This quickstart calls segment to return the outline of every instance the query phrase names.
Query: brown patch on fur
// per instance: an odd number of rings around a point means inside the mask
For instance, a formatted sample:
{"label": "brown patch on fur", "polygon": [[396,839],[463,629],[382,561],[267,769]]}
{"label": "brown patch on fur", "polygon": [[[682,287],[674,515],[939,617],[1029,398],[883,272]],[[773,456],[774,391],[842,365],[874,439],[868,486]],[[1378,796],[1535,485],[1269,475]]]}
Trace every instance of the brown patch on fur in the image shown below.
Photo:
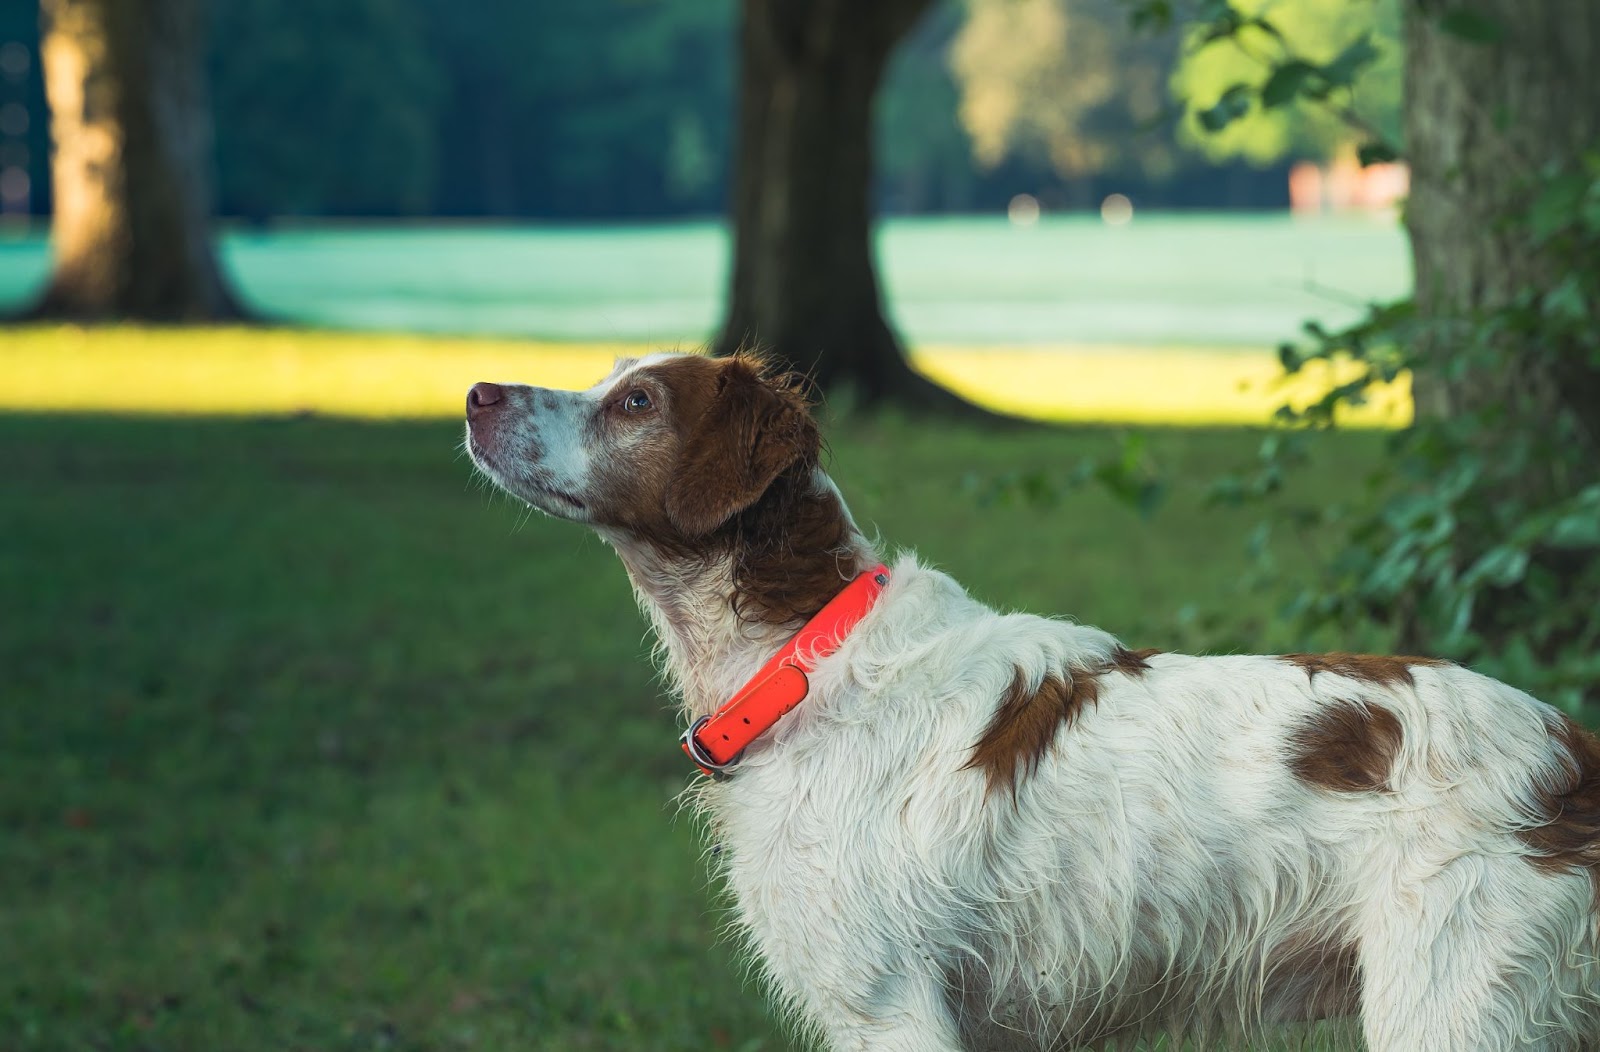
{"label": "brown patch on fur", "polygon": [[[592,510],[598,523],[621,528],[675,551],[684,549],[686,541],[668,513],[675,468],[686,444],[718,393],[722,362],[698,356],[683,356],[634,373],[631,383],[614,387],[607,407],[590,426],[593,430],[586,441],[604,448],[609,428],[638,428],[639,424],[620,411],[620,402],[633,389],[643,389],[656,401],[668,427],[650,429],[645,441],[636,443],[626,457],[603,457],[596,465],[598,485],[593,488]],[[617,369],[625,369],[626,359]]]}
{"label": "brown patch on fur", "polygon": [[843,507],[834,492],[817,489],[814,478],[823,445],[799,376],[776,373],[754,356],[741,355],[728,359],[678,358],[650,371],[669,391],[679,450],[661,499],[665,520],[641,531],[661,548],[686,558],[711,558],[731,550],[735,585],[734,606],[741,617],[753,622],[783,625],[807,621],[846,585],[855,568],[848,561],[849,528]]}
{"label": "brown patch on fur", "polygon": [[1563,754],[1560,769],[1555,778],[1534,784],[1534,799],[1543,824],[1519,832],[1519,839],[1538,853],[1527,858],[1535,867],[1548,872],[1586,870],[1594,884],[1596,908],[1600,911],[1600,740],[1563,715],[1552,734]]}
{"label": "brown patch on fur", "polygon": [[1158,649],[1148,648],[1134,651],[1118,646],[1114,651],[1108,663],[1109,669],[1137,677],[1150,669],[1146,659],[1161,653]]}
{"label": "brown patch on fur", "polygon": [[1021,776],[1032,772],[1051,746],[1060,728],[1071,723],[1086,705],[1097,703],[1099,686],[1095,674],[1071,667],[1065,677],[1055,672],[1048,673],[1036,689],[1030,689],[1025,672],[1018,668],[989,725],[963,769],[982,769],[985,774],[988,793],[1008,785],[1014,793]]}
{"label": "brown patch on fur", "polygon": [[1265,963],[1266,979],[1262,1009],[1264,1019],[1269,1022],[1295,1024],[1354,1015],[1359,1009],[1359,971],[1356,948],[1352,945],[1301,936],[1294,936],[1272,949]]}
{"label": "brown patch on fur", "polygon": [[665,511],[684,537],[695,538],[707,535],[756,502],[782,473],[798,464],[810,470],[820,455],[820,435],[797,384],[787,377],[767,377],[758,363],[740,357],[723,362],[715,374],[713,398],[689,425],[690,413],[677,420],[680,428],[688,426],[666,496]]}
{"label": "brown patch on fur", "polygon": [[850,560],[849,529],[842,505],[834,494],[815,490],[809,466],[782,475],[754,506],[735,518],[734,539],[735,608],[745,619],[780,625],[808,620],[845,587],[855,569]]}
{"label": "brown patch on fur", "polygon": [[1440,659],[1414,656],[1384,656],[1335,652],[1324,654],[1289,654],[1279,656],[1281,660],[1301,668],[1311,677],[1322,671],[1377,685],[1390,686],[1397,684],[1414,685],[1414,678],[1411,670],[1413,666],[1435,667],[1451,664]]}
{"label": "brown patch on fur", "polygon": [[1019,668],[964,769],[983,769],[989,793],[1002,786],[1010,786],[1014,794],[1021,777],[1032,772],[1052,745],[1060,728],[1069,725],[1086,706],[1098,702],[1100,676],[1111,671],[1137,677],[1150,669],[1146,659],[1162,652],[1151,648],[1132,651],[1118,645],[1106,661],[1092,670],[1070,665],[1064,674],[1049,671],[1036,690],[1029,691],[1025,671]]}
{"label": "brown patch on fur", "polygon": [[1303,781],[1337,792],[1390,791],[1388,781],[1403,741],[1403,731],[1398,718],[1386,708],[1374,704],[1343,701],[1330,704],[1318,712],[1291,736],[1292,753],[1289,763],[1290,770]]}

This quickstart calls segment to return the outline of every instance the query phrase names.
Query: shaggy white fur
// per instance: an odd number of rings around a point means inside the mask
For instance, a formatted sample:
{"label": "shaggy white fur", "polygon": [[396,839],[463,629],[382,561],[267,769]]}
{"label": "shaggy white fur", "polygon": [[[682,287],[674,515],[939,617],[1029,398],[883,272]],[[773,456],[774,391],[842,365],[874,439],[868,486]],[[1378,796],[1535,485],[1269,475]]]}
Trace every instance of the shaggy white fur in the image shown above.
{"label": "shaggy white fur", "polygon": [[[1229,1046],[1293,1022],[1352,1014],[1371,1052],[1475,1052],[1600,1050],[1600,884],[1582,864],[1550,865],[1525,835],[1550,819],[1547,794],[1572,782],[1574,760],[1557,713],[1524,693],[1451,664],[1393,664],[1387,677],[1266,657],[1151,656],[1130,664],[1113,636],[1068,621],[996,612],[973,600],[950,578],[903,554],[879,603],[812,675],[810,696],[750,749],[729,780],[696,784],[737,917],[776,994],[836,1051],[1072,1050],[1164,1031]],[[734,549],[666,544],[621,512],[604,516],[619,478],[638,481],[655,469],[634,459],[678,456],[693,421],[672,419],[685,400],[671,357],[627,364],[588,393],[508,388],[468,425],[475,458],[498,483],[553,514],[592,523],[620,554],[660,637],[665,667],[689,718],[716,708],[795,630],[793,625],[754,624],[735,611]],[[1050,679],[1080,691],[1081,706],[1057,724],[1037,766],[1021,764],[1013,785],[994,788],[972,757],[1008,693],[1041,691]],[[588,418],[637,388],[646,392],[654,422],[596,426]],[[879,557],[849,519],[836,552],[840,585]],[[847,516],[828,476],[812,467],[797,483]],[[1349,716],[1346,738],[1318,722],[1338,710]]]}

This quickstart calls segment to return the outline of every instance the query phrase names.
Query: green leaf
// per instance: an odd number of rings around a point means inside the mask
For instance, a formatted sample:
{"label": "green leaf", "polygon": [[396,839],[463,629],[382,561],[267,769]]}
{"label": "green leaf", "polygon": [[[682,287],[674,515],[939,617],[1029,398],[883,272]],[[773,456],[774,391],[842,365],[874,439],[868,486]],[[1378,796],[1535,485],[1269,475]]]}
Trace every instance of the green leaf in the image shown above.
{"label": "green leaf", "polygon": [[1439,20],[1439,28],[1444,32],[1465,41],[1480,44],[1491,44],[1500,41],[1504,36],[1504,30],[1499,22],[1480,13],[1462,8],[1458,8],[1447,12]]}
{"label": "green leaf", "polygon": [[1148,30],[1155,32],[1164,31],[1172,24],[1173,12],[1170,0],[1148,0],[1135,6],[1130,15],[1131,25],[1135,31]]}
{"label": "green leaf", "polygon": [[1551,319],[1572,324],[1584,324],[1588,318],[1588,308],[1580,275],[1569,274],[1543,296],[1542,307],[1545,315]]}
{"label": "green leaf", "polygon": [[1513,584],[1522,579],[1527,570],[1529,560],[1528,551],[1502,546],[1491,549],[1478,559],[1465,576],[1464,582],[1483,582],[1502,587]]}
{"label": "green leaf", "polygon": [[1206,26],[1196,45],[1198,49],[1218,41],[1236,37],[1240,31],[1248,23],[1229,7],[1225,12],[1209,20],[1202,18],[1199,23]]}
{"label": "green leaf", "polygon": [[1568,228],[1581,214],[1581,206],[1590,186],[1589,179],[1578,173],[1568,172],[1545,181],[1529,209],[1528,218],[1530,233],[1536,242],[1544,242]]}
{"label": "green leaf", "polygon": [[1300,95],[1303,87],[1310,79],[1318,75],[1317,68],[1306,61],[1295,59],[1280,64],[1275,68],[1261,89],[1261,99],[1264,109],[1273,109],[1288,103]]}
{"label": "green leaf", "polygon": [[1248,20],[1246,24],[1259,30],[1276,41],[1286,49],[1290,46],[1283,34],[1274,23],[1261,15]]}
{"label": "green leaf", "polygon": [[1321,68],[1320,72],[1329,87],[1348,87],[1362,70],[1380,56],[1380,52],[1369,34],[1354,41],[1332,61]]}
{"label": "green leaf", "polygon": [[1228,88],[1214,105],[1197,113],[1197,118],[1204,129],[1211,132],[1217,132],[1248,113],[1252,104],[1253,89],[1248,84],[1236,83]]}
{"label": "green leaf", "polygon": [[1380,140],[1374,140],[1361,144],[1358,148],[1358,161],[1362,167],[1367,167],[1375,164],[1388,163],[1398,160],[1399,155],[1393,146]]}
{"label": "green leaf", "polygon": [[1148,482],[1141,488],[1137,503],[1137,509],[1141,517],[1147,519],[1151,518],[1159,509],[1165,501],[1167,494],[1166,486],[1159,481],[1153,480]]}
{"label": "green leaf", "polygon": [[1579,494],[1570,504],[1570,508],[1551,525],[1545,541],[1552,546],[1577,548],[1600,545],[1600,486],[1593,486]]}
{"label": "green leaf", "polygon": [[1210,484],[1205,498],[1207,506],[1222,505],[1238,505],[1244,502],[1246,487],[1244,481],[1236,475],[1226,475],[1217,479]]}
{"label": "green leaf", "polygon": [[1591,184],[1579,209],[1579,219],[1588,235],[1592,237],[1600,236],[1600,178]]}

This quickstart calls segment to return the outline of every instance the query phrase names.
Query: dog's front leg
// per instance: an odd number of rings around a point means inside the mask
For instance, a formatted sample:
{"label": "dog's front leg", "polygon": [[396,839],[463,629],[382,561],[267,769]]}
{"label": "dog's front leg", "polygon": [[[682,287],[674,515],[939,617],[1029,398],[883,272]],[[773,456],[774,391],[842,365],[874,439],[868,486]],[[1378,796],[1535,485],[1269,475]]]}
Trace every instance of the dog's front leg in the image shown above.
{"label": "dog's front leg", "polygon": [[963,1046],[942,990],[932,978],[912,974],[898,974],[882,978],[866,997],[851,997],[815,1013],[815,1021],[827,1036],[830,1052],[962,1052]]}

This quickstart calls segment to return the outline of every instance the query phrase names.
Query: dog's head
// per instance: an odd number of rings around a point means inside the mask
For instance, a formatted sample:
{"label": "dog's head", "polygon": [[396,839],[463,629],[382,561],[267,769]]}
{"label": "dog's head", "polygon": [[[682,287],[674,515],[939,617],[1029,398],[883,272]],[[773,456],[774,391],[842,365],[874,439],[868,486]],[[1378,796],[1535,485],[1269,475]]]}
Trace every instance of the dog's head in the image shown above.
{"label": "dog's head", "polygon": [[564,391],[505,384],[476,383],[467,397],[467,446],[476,465],[501,488],[554,516],[628,534],[665,547],[692,548],[703,544],[764,497],[781,477],[792,481],[807,475],[817,462],[821,437],[795,380],[774,374],[753,357],[718,359],[674,353],[619,361],[609,376],[587,391]]}

